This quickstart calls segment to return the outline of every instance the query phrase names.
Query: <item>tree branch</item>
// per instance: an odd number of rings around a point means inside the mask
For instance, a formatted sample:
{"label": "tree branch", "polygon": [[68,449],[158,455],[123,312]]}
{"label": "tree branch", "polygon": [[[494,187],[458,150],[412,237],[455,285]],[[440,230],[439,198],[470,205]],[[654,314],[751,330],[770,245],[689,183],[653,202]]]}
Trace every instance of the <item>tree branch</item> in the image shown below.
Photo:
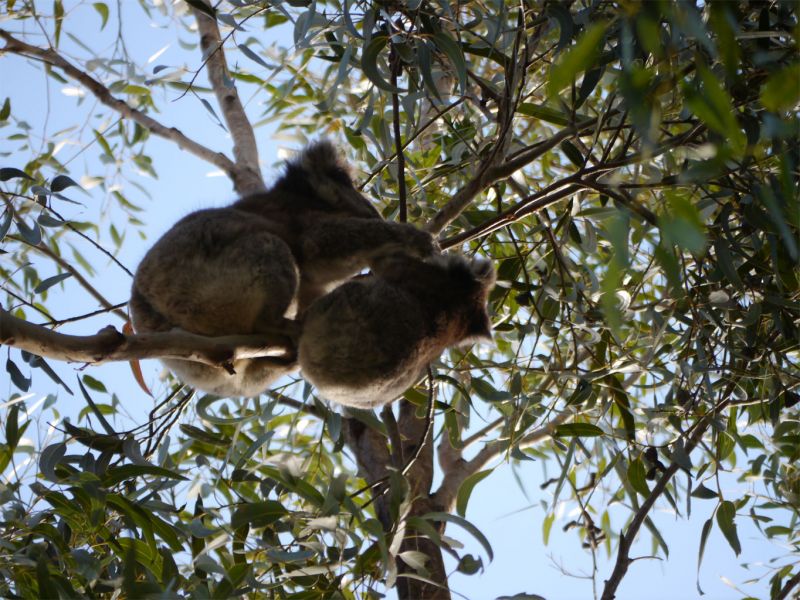
{"label": "tree branch", "polygon": [[[680,467],[674,460],[664,472],[634,516],[626,532],[621,533],[616,561],[611,576],[606,580],[601,600],[614,600],[617,589],[627,572],[629,565],[633,562],[629,555],[632,546],[638,532],[647,517],[650,510],[656,501],[665,490],[668,483]],[[698,426],[686,442],[685,451],[687,455],[699,444],[712,420],[729,402],[724,401],[715,409],[706,414],[702,421],[697,422]]]}
{"label": "tree branch", "polygon": [[425,229],[435,235],[439,233],[450,223],[460,215],[479,193],[498,181],[509,177],[519,169],[532,162],[563,141],[577,135],[583,130],[594,125],[597,119],[591,119],[580,124],[563,129],[544,142],[539,143],[515,155],[501,164],[490,165],[485,163],[480,166],[477,173],[431,220]]}
{"label": "tree branch", "polygon": [[69,362],[96,363],[151,358],[177,358],[191,360],[214,366],[228,367],[232,361],[241,359],[283,355],[292,349],[287,337],[279,335],[246,335],[211,337],[202,336],[179,330],[133,335],[124,335],[111,326],[107,326],[94,335],[82,336],[63,334],[18,318],[0,308],[0,343],[20,349],[42,357]]}
{"label": "tree branch", "polygon": [[800,584],[800,571],[793,576],[793,577],[788,580],[775,597],[776,600],[783,600],[789,598],[789,594],[794,587]]}
{"label": "tree branch", "polygon": [[36,47],[19,40],[0,28],[0,36],[6,43],[0,52],[8,52],[41,61],[59,69],[66,75],[81,84],[88,90],[103,104],[146,128],[154,134],[177,144],[179,148],[184,149],[224,171],[233,182],[236,190],[243,193],[249,189],[252,173],[236,164],[223,154],[214,151],[189,138],[174,127],[167,127],[124,101],[113,96],[108,89],[99,81],[70,63],[54,50]]}
{"label": "tree branch", "polygon": [[200,43],[206,62],[208,78],[216,97],[234,144],[233,151],[236,166],[240,179],[237,191],[243,194],[249,194],[265,190],[265,185],[260,172],[258,151],[253,128],[245,112],[227,65],[220,33],[216,20],[202,12],[194,9],[194,13],[200,36]]}
{"label": "tree branch", "polygon": [[[457,494],[460,487],[466,478],[480,470],[484,466],[507,451],[512,442],[506,438],[487,443],[472,459],[457,461],[450,470],[445,472],[443,480],[438,489],[433,495],[434,504],[443,507],[442,510],[452,511]],[[556,428],[573,418],[574,414],[568,411],[564,411],[556,416],[545,425],[521,438],[513,444],[522,449],[532,446],[543,440],[552,436]]]}
{"label": "tree branch", "polygon": [[461,244],[473,239],[487,235],[526,216],[554,203],[582,189],[581,185],[576,185],[577,177],[571,176],[551,185],[525,198],[515,205],[492,218],[485,221],[480,225],[472,229],[441,241],[439,246],[444,250]]}

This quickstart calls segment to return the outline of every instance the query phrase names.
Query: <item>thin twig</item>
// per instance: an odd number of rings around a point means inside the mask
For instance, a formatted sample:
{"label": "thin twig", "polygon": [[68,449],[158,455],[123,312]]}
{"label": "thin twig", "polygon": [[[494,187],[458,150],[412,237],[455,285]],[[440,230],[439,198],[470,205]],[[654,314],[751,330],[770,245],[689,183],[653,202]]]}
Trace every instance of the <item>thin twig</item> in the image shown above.
{"label": "thin twig", "polygon": [[[400,124],[400,114],[399,97],[397,92],[392,92],[393,121],[393,132],[395,140],[395,147],[397,170],[397,179],[399,207],[399,211],[398,220],[403,223],[407,222],[407,202],[405,178],[405,161],[402,144]],[[393,87],[397,88],[398,76],[402,67],[400,58],[393,45],[390,58],[392,62],[391,80]]]}
{"label": "thin twig", "polygon": [[[63,269],[72,275],[75,280],[106,309],[125,321],[128,322],[128,315],[123,311],[118,308],[101,294],[74,266],[57,254],[43,243],[36,245],[32,245],[28,244],[29,247],[43,254],[52,260]],[[20,238],[13,237],[17,241],[26,242]]]}

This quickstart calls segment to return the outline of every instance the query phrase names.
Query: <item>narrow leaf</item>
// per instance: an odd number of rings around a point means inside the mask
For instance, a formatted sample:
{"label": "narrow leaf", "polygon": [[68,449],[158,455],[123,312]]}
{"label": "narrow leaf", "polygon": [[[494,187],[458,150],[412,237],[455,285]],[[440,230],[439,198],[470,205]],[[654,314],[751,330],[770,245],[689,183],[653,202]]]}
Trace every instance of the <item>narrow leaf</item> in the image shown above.
{"label": "narrow leaf", "polygon": [[55,193],[59,192],[69,187],[75,186],[80,187],[78,183],[77,183],[69,177],[65,175],[57,175],[52,181],[50,185],[50,190]]}
{"label": "narrow leaf", "polygon": [[595,425],[587,423],[570,423],[568,424],[559,425],[556,429],[555,434],[558,437],[589,437],[602,436],[604,433],[602,429]]}
{"label": "narrow leaf", "polygon": [[737,528],[734,521],[736,512],[735,505],[730,501],[723,501],[718,508],[716,515],[718,524],[729,544],[738,557],[741,552],[741,546],[738,537]]}
{"label": "narrow leaf", "polygon": [[21,170],[19,169],[9,167],[7,168],[0,168],[0,181],[7,181],[11,179],[18,178],[22,178],[30,180],[34,180],[33,178]]}
{"label": "narrow leaf", "polygon": [[361,64],[362,69],[371,82],[380,88],[391,93],[398,93],[405,91],[392,85],[383,77],[378,67],[378,58],[381,52],[388,42],[388,38],[384,35],[376,35],[372,39],[362,53]]}
{"label": "narrow leaf", "polygon": [[551,69],[548,90],[550,96],[554,96],[567,86],[571,84],[578,74],[592,66],[602,48],[602,41],[605,35],[606,29],[606,23],[597,23],[588,27],[575,45],[571,47]]}
{"label": "narrow leaf", "polygon": [[51,287],[68,278],[73,275],[70,273],[62,273],[50,277],[42,281],[38,284],[34,290],[34,293],[39,294],[45,291]]}
{"label": "narrow leaf", "polygon": [[485,535],[470,522],[458,516],[440,512],[432,512],[423,517],[429,519],[436,521],[444,521],[451,522],[461,527],[470,533],[484,548],[490,560],[493,560],[493,551],[489,542]]}
{"label": "narrow leaf", "polygon": [[456,509],[458,514],[463,517],[465,516],[468,502],[475,485],[484,479],[494,471],[491,468],[486,470],[477,472],[466,478],[459,488],[457,495]]}

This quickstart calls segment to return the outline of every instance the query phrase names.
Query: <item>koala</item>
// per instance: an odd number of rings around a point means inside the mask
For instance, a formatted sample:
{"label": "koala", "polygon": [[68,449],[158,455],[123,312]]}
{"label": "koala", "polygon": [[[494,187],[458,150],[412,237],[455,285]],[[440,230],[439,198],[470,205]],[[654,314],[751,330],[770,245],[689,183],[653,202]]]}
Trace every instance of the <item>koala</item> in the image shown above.
{"label": "koala", "polygon": [[395,253],[374,262],[373,276],[349,282],[315,301],[305,314],[298,344],[298,358],[303,377],[315,386],[322,397],[343,405],[360,408],[370,408],[391,402],[419,380],[429,363],[438,357],[446,347],[478,341],[491,341],[491,324],[487,308],[487,297],[495,282],[495,272],[490,262],[480,259],[468,260],[460,255],[440,255],[423,260],[404,254]]}
{"label": "koala", "polygon": [[[182,219],[163,235],[145,255],[136,272],[129,305],[134,328],[141,332],[167,331],[176,328],[207,336],[274,333],[296,336],[295,320],[313,301],[371,265],[376,258],[390,251],[399,251],[424,258],[434,252],[436,244],[430,235],[408,224],[386,222],[364,196],[354,187],[348,167],[330,142],[320,141],[308,147],[286,166],[285,172],[268,191],[241,198],[228,207],[195,211]],[[261,393],[280,376],[298,370],[294,353],[288,356],[272,356],[233,361],[233,374],[222,368],[186,360],[164,359],[164,364],[185,383],[220,396],[253,396]]]}

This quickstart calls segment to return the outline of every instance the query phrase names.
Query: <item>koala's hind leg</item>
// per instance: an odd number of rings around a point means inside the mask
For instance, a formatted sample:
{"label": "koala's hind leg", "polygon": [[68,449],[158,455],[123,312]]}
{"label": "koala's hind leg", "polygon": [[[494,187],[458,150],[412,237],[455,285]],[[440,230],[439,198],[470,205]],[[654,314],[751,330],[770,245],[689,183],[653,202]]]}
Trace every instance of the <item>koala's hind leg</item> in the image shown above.
{"label": "koala's hind leg", "polygon": [[[174,248],[179,244],[166,245],[164,253],[181,259],[144,261],[140,268],[135,284],[136,291],[172,326],[203,335],[227,335],[272,332],[283,325],[287,311],[291,310],[299,282],[297,267],[289,248],[280,238],[268,232],[249,229],[224,231],[225,222],[220,229],[204,236],[212,243],[196,244],[197,248]],[[141,321],[134,310],[134,323]]]}

